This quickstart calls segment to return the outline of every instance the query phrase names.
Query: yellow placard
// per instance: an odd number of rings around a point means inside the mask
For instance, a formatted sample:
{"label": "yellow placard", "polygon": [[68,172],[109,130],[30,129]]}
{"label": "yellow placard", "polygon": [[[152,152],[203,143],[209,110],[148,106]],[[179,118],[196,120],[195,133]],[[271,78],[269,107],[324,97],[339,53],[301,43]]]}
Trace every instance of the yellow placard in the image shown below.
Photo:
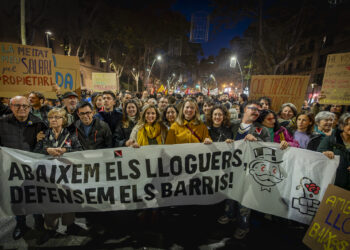
{"label": "yellow placard", "polygon": [[272,107],[271,109],[277,112],[280,108],[283,103],[292,103],[300,110],[304,100],[310,76],[290,75],[257,75],[252,77],[250,88],[250,92],[249,99],[253,100],[258,98],[264,96],[271,98],[272,102]]}
{"label": "yellow placard", "polygon": [[339,54],[331,54],[327,56],[327,61],[323,81],[322,87],[322,91],[325,96],[325,99],[321,99],[320,102],[322,104],[331,104],[346,105],[350,105],[350,53],[343,53]]}
{"label": "yellow placard", "polygon": [[52,87],[55,83],[54,74],[54,65],[52,57],[52,52],[50,48],[38,47],[9,43],[0,43],[0,97],[12,97],[18,95],[24,95],[34,90],[42,92],[46,97],[48,93],[52,93]]}
{"label": "yellow placard", "polygon": [[78,57],[74,56],[66,56],[57,54],[53,54],[53,58],[55,69],[55,80],[56,84],[60,87],[61,91],[62,94],[69,91],[73,91],[77,92],[81,89],[80,66]]}
{"label": "yellow placard", "polygon": [[116,83],[116,73],[99,73],[93,72],[92,75],[92,87],[93,91],[100,92],[102,92],[108,90],[115,92],[117,88]]}

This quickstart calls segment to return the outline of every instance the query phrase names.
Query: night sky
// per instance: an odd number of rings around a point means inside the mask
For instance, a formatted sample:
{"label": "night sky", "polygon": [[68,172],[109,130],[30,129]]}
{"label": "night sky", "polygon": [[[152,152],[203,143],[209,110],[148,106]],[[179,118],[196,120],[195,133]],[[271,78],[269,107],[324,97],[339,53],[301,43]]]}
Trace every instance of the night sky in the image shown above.
{"label": "night sky", "polygon": [[[208,42],[202,43],[202,47],[204,51],[205,57],[212,55],[216,56],[221,48],[229,48],[229,43],[232,38],[236,36],[241,36],[245,30],[248,26],[250,22],[249,20],[244,20],[232,29],[228,29],[224,27],[221,28],[220,31],[214,31],[214,26],[212,22],[211,23],[209,33],[209,37]],[[210,7],[210,0],[177,0],[175,4],[172,7],[173,10],[180,12],[186,16],[187,20],[191,21],[191,16],[194,12],[199,11],[206,11],[209,15],[212,11],[212,7]]]}

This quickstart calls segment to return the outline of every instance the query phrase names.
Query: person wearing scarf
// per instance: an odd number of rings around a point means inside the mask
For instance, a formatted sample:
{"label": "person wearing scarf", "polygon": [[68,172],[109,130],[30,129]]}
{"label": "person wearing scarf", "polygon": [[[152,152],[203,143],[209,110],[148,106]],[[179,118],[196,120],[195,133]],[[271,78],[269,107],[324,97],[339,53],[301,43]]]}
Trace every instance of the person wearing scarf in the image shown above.
{"label": "person wearing scarf", "polygon": [[130,135],[130,146],[137,148],[141,146],[164,144],[166,136],[167,130],[165,126],[161,123],[160,118],[160,114],[158,110],[154,105],[150,104],[145,106],[144,107],[142,112],[140,121],[138,123],[133,129]]}
{"label": "person wearing scarf", "polygon": [[167,137],[165,144],[174,144],[191,143],[195,143],[204,142],[205,138],[210,138],[208,130],[206,125],[201,121],[199,111],[198,105],[195,101],[191,99],[187,99],[184,103],[180,109],[179,114],[176,120],[169,129]]}

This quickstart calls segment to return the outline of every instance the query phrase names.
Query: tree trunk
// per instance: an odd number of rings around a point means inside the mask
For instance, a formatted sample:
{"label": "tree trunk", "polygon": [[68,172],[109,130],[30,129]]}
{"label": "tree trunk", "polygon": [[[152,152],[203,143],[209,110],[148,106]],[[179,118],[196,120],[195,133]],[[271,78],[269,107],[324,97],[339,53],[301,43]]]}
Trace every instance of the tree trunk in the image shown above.
{"label": "tree trunk", "polygon": [[20,0],[20,15],[21,31],[21,39],[22,45],[26,45],[26,33],[25,16],[25,0]]}

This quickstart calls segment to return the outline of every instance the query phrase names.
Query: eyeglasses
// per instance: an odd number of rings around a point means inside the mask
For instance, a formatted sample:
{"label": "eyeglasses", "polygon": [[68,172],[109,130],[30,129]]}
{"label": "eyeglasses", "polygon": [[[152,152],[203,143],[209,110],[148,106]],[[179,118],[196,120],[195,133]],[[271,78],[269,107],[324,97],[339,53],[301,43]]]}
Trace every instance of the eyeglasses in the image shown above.
{"label": "eyeglasses", "polygon": [[253,111],[259,111],[259,109],[255,107],[247,107],[247,109],[249,109]]}
{"label": "eyeglasses", "polygon": [[24,104],[10,104],[13,106],[18,110],[22,107],[25,111],[26,110],[31,106]]}
{"label": "eyeglasses", "polygon": [[91,115],[93,113],[90,111],[88,112],[79,112],[78,114],[81,116],[87,115]]}
{"label": "eyeglasses", "polygon": [[54,120],[58,120],[64,117],[60,116],[54,116],[52,117],[48,117],[49,120],[56,119]]}

